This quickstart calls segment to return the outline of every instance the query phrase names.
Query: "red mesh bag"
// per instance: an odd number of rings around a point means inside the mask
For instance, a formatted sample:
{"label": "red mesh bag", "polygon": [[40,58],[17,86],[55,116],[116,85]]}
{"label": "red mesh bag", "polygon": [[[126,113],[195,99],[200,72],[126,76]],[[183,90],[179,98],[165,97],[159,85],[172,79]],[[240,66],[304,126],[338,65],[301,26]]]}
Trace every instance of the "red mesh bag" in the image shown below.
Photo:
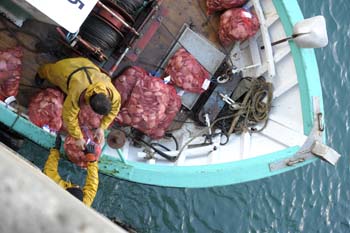
{"label": "red mesh bag", "polygon": [[176,91],[172,88],[173,89],[169,90],[169,94],[170,96],[174,96],[174,98],[170,99],[170,100],[167,106],[165,113],[166,116],[164,120],[158,125],[158,129],[155,130],[154,134],[157,135],[163,135],[159,137],[161,137],[165,134],[165,130],[169,127],[175,117],[181,106],[181,97],[177,95]]}
{"label": "red mesh bag", "polygon": [[228,45],[235,41],[241,41],[245,40],[254,35],[259,29],[260,24],[256,15],[242,8],[236,8],[234,9],[228,9],[225,13],[221,15],[219,29],[219,37],[221,41],[224,45]]}
{"label": "red mesh bag", "polygon": [[50,88],[41,91],[34,95],[31,99],[29,104],[28,113],[30,121],[39,127],[48,126],[51,131],[59,131],[62,125],[62,111],[64,99],[64,94],[60,91],[56,89]]}
{"label": "red mesh bag", "polygon": [[[80,148],[75,145],[76,141],[73,137],[69,136],[67,136],[64,143],[64,149],[70,161],[81,167],[82,167],[86,168],[88,163],[88,159]],[[91,143],[95,143],[95,150],[96,160],[98,160],[101,154],[101,146],[97,143],[93,142]],[[87,130],[83,130],[84,139],[88,142],[89,139],[92,140],[92,133],[91,131],[86,129]]]}
{"label": "red mesh bag", "polygon": [[5,50],[6,51],[0,51],[0,93],[1,99],[5,99],[7,97],[12,96],[16,96],[18,92],[19,85],[21,72],[21,67],[22,63],[21,61],[23,54],[21,48],[17,47],[17,48]]}
{"label": "red mesh bag", "polygon": [[175,53],[169,61],[167,66],[165,70],[165,76],[170,75],[171,79],[171,83],[175,84],[177,86],[182,88],[187,91],[198,93],[202,93],[208,88],[209,80],[210,75],[198,61],[188,52],[182,48]]}
{"label": "red mesh bag", "polygon": [[126,105],[121,110],[117,117],[117,121],[124,124],[132,126],[154,139],[158,139],[163,137],[167,128],[168,128],[179,110],[181,106],[181,99],[176,93],[176,91],[174,87],[164,84],[162,80],[157,78],[148,77],[138,80]]}
{"label": "red mesh bag", "polygon": [[243,5],[248,1],[246,0],[207,0],[206,4],[207,6],[207,14],[210,15],[217,11],[219,11],[236,7],[239,7]]}
{"label": "red mesh bag", "polygon": [[144,78],[148,76],[147,72],[143,69],[139,67],[134,66],[127,69],[113,82],[115,86],[119,93],[120,93],[122,102],[121,104],[123,107],[125,103],[126,103],[129,98],[134,87],[137,81],[138,80]]}
{"label": "red mesh bag", "polygon": [[99,127],[103,116],[98,114],[94,112],[90,105],[86,104],[82,104],[80,107],[79,115],[78,116],[79,124],[81,127],[84,126],[90,129],[95,129]]}

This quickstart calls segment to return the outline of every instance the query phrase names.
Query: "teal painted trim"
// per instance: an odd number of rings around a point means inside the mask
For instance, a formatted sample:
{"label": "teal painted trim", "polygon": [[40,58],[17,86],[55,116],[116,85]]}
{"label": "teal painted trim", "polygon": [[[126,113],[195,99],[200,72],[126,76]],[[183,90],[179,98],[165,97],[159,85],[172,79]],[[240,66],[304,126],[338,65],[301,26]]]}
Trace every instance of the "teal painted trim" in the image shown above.
{"label": "teal painted trim", "polygon": [[124,157],[123,153],[121,149],[116,149],[117,152],[120,159],[123,163],[127,163]]}
{"label": "teal painted trim", "polygon": [[25,118],[21,116],[19,116],[14,112],[9,109],[5,106],[4,105],[0,105],[0,121],[7,126],[11,128],[15,131],[36,143],[41,146],[47,149],[48,149],[54,146],[55,140],[55,135],[49,133],[38,127]]}
{"label": "teal painted trim", "polygon": [[[119,159],[104,155],[100,159],[99,164],[100,172],[104,174],[112,176],[130,181],[160,186],[177,187],[189,187],[193,188],[219,186],[245,182],[270,176],[285,172],[309,163],[315,160],[310,160],[306,162],[274,172],[269,172],[269,163],[281,160],[289,157],[295,154],[299,149],[299,147],[293,147],[275,153],[240,161],[222,164],[201,166],[189,166],[185,167],[153,165],[143,163],[126,161],[125,163]],[[24,117],[19,116],[4,106],[0,104],[0,121],[22,135],[47,149],[51,148],[54,144],[55,136],[34,125]]]}
{"label": "teal painted trim", "polygon": [[[290,41],[291,50],[293,57],[297,74],[301,97],[303,119],[304,125],[304,133],[308,136],[313,126],[313,117],[314,119],[312,97],[315,96],[320,96],[320,108],[322,113],[324,113],[322,91],[321,87],[318,67],[315,54],[313,49],[304,49],[297,47],[294,41]],[[299,21],[304,19],[301,11],[297,1],[285,0],[272,0],[275,6],[279,16],[287,35],[288,36],[293,34],[293,25]],[[325,142],[325,135],[324,140]]]}
{"label": "teal painted trim", "polygon": [[[269,167],[269,163],[281,160],[289,157],[295,154],[299,149],[299,147],[293,147],[275,153],[240,161],[222,164],[201,166],[189,166],[185,167],[153,165],[143,163],[127,161],[127,164],[117,158],[113,158],[105,155],[101,156],[99,163],[100,172],[107,175],[112,176],[134,182],[161,186],[176,187],[189,187],[193,188],[219,186],[245,182],[262,178],[282,173],[312,162],[313,160],[298,164],[294,166],[274,172],[270,172]],[[22,135],[47,149],[51,148],[54,144],[55,136],[34,125],[24,117],[19,116],[4,106],[0,104],[0,121]]]}
{"label": "teal painted trim", "polygon": [[136,162],[130,162],[127,164],[122,163],[119,159],[105,155],[100,158],[99,165],[99,169],[105,174],[121,178],[130,181],[160,186],[173,187],[178,187],[197,188],[219,186],[242,183],[275,175],[309,164],[317,159],[312,159],[300,164],[273,172],[270,172],[268,165],[273,162],[293,156],[299,149],[299,147],[292,147],[285,150],[259,157],[235,162],[214,165],[178,167],[176,166],[154,165]]}

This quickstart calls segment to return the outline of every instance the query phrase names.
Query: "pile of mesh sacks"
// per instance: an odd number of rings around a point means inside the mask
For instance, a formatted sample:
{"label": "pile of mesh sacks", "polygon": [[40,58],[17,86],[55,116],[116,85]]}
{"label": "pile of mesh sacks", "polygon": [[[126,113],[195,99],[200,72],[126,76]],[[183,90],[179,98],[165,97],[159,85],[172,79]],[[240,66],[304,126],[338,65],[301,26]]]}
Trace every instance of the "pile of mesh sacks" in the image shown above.
{"label": "pile of mesh sacks", "polygon": [[[179,49],[169,61],[165,71],[165,76],[170,75],[170,84],[165,84],[163,79],[151,76],[144,69],[134,66],[127,69],[114,81],[114,85],[121,95],[122,102],[121,108],[116,120],[120,124],[134,127],[155,140],[164,137],[166,131],[174,119],[181,107],[181,97],[178,95],[174,86],[177,86],[187,91],[201,93],[209,86],[209,82],[210,75],[198,61],[189,53],[184,49]],[[32,122],[40,127],[46,126],[52,131],[64,131],[64,127],[62,124],[62,112],[64,97],[63,93],[58,90],[49,88],[38,93],[31,99],[29,110],[29,115]],[[88,104],[81,103],[78,118],[82,132],[86,141],[94,142],[94,131],[100,124],[102,117],[94,112]],[[86,167],[87,163],[83,151],[75,145],[76,141],[71,136],[67,136],[64,145],[65,151],[69,159],[79,166]],[[97,146],[98,157],[100,156],[101,147]]]}
{"label": "pile of mesh sacks", "polygon": [[181,98],[178,96],[174,87],[170,85],[165,84],[162,79],[150,76],[146,71],[139,67],[134,66],[127,69],[113,82],[122,97],[122,107],[116,119],[118,123],[125,125],[129,125],[139,130],[153,139],[159,139],[163,137],[167,129],[175,117],[181,106]]}
{"label": "pile of mesh sacks", "polygon": [[251,37],[256,34],[259,29],[260,25],[257,17],[255,13],[241,7],[248,1],[246,0],[207,0],[207,14],[210,15],[216,12],[225,10],[224,11],[220,18],[219,33],[219,38],[223,45],[227,46],[231,44],[236,41],[243,41]]}
{"label": "pile of mesh sacks", "polygon": [[0,51],[0,100],[3,100],[10,96],[16,96],[18,92],[21,74],[22,64],[21,60],[23,55],[22,51],[20,47],[16,47],[16,48],[4,50],[5,51]]}

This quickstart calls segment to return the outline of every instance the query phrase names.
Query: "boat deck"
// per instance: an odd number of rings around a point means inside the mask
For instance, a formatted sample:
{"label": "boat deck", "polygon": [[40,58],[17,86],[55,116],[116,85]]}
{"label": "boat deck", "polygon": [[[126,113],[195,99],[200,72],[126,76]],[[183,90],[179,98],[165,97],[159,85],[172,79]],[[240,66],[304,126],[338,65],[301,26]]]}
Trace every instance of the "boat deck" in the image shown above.
{"label": "boat deck", "polygon": [[[250,158],[270,153],[296,145],[301,145],[305,139],[298,83],[296,72],[288,43],[273,47],[273,58],[276,65],[276,75],[271,80],[274,86],[274,98],[273,105],[268,126],[263,132],[252,135],[245,133],[241,135],[231,135],[229,144],[218,150],[217,156],[198,156],[188,150],[188,158],[178,161],[177,165],[198,165],[229,162]],[[140,53],[137,62],[132,62],[125,58],[115,73],[114,77],[129,65],[138,65],[149,71],[153,71],[159,68],[181,29],[186,22],[192,30],[205,37],[218,49],[226,55],[230,55],[232,48],[223,48],[219,42],[217,32],[219,20],[219,15],[215,15],[208,18],[206,14],[205,0],[190,1],[184,0],[173,1],[169,0],[164,0],[162,4],[163,16],[157,19],[161,22],[159,29],[148,44]],[[22,78],[19,93],[17,97],[19,103],[23,106],[27,106],[31,96],[40,89],[34,86],[34,77],[39,65],[57,60],[58,56],[32,52],[24,49]],[[270,0],[261,0],[268,30],[272,41],[284,38],[285,34],[275,8]],[[260,51],[250,58],[252,45],[262,45],[263,39],[259,32],[254,38],[234,46],[241,52],[237,63],[238,67],[255,64],[254,57],[259,54],[264,61],[264,53]],[[27,46],[35,49],[36,38],[20,33],[9,36],[7,30],[1,30],[0,35],[0,50],[14,47],[20,40]],[[44,25],[30,22],[25,24],[20,30],[30,31],[42,39],[47,37],[50,30]],[[127,160],[134,161],[145,161],[137,155],[142,149],[126,145],[123,149]],[[193,124],[185,124],[181,130],[174,134],[191,136],[203,128]],[[246,71],[246,75],[257,76],[261,75],[268,76],[269,69],[262,64],[260,68],[254,70],[255,74],[250,71]],[[107,147],[104,153],[111,156],[117,157],[116,153]],[[157,156],[157,163],[173,165],[163,159]],[[164,140],[160,142],[169,145],[171,141]],[[4,28],[4,23],[2,19],[0,27]],[[182,144],[187,140],[183,139]]]}

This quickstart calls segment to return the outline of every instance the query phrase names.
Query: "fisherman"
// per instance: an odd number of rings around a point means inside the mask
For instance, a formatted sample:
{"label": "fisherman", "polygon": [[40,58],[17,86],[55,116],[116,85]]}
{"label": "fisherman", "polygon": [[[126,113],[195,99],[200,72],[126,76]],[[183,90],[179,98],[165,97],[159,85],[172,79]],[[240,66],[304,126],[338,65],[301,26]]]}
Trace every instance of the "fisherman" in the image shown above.
{"label": "fisherman", "polygon": [[87,171],[87,175],[85,185],[82,190],[79,186],[63,180],[60,176],[58,172],[58,166],[60,158],[59,150],[61,146],[61,138],[58,133],[55,143],[55,147],[50,150],[49,156],[45,164],[44,173],[59,185],[74,196],[80,200],[85,204],[90,207],[95,197],[98,187],[99,180],[98,175],[98,165],[96,160],[94,144],[87,144],[84,153],[88,162]]}
{"label": "fisherman", "polygon": [[84,149],[86,143],[78,123],[78,116],[80,109],[80,104],[84,102],[90,105],[94,112],[104,116],[101,121],[100,127],[95,132],[98,143],[102,143],[104,139],[104,130],[107,128],[117,115],[119,111],[121,102],[121,98],[119,93],[111,82],[111,78],[105,74],[101,72],[97,66],[89,60],[85,58],[80,57],[78,58],[70,58],[61,60],[53,64],[46,64],[40,67],[36,76],[35,79],[36,84],[40,86],[45,79],[58,86],[67,96],[64,103],[63,110],[63,122],[69,134],[76,139],[76,144],[82,149]]}

